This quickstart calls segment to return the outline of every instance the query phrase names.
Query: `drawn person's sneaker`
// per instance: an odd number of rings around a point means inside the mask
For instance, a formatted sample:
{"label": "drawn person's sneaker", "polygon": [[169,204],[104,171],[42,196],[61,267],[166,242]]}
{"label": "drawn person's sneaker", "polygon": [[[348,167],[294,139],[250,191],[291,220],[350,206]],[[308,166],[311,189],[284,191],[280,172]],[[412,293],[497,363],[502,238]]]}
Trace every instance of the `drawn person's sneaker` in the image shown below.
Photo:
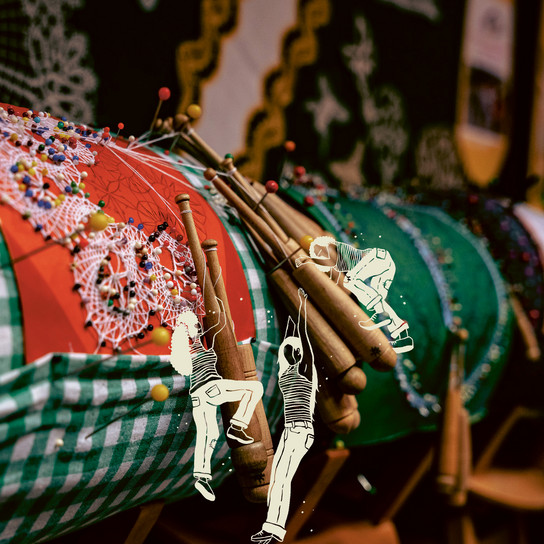
{"label": "drawn person's sneaker", "polygon": [[393,349],[396,353],[404,353],[410,351],[414,348],[414,343],[412,338],[408,335],[407,331],[403,331],[398,337],[390,342]]}
{"label": "drawn person's sneaker", "polygon": [[231,423],[226,433],[228,438],[235,440],[244,445],[250,444],[254,442],[254,439],[246,434],[243,428],[235,424]]}
{"label": "drawn person's sneaker", "polygon": [[274,541],[282,541],[282,539],[271,533],[264,530],[262,530],[257,533],[251,536],[251,541],[256,542],[262,544],[269,544]]}
{"label": "drawn person's sneaker", "polygon": [[391,320],[388,313],[384,312],[380,313],[376,312],[367,320],[358,322],[360,327],[366,330],[373,330],[390,324]]}
{"label": "drawn person's sneaker", "polygon": [[215,495],[207,479],[198,477],[194,484],[196,488],[204,498],[210,501],[215,501]]}

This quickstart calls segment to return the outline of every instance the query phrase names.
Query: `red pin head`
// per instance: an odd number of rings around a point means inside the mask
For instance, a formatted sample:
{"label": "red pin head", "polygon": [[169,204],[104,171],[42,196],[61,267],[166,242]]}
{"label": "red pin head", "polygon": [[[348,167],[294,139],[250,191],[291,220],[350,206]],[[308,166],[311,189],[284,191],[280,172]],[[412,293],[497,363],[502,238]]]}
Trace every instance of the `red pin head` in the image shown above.
{"label": "red pin head", "polygon": [[315,203],[315,201],[313,197],[309,195],[304,198],[304,205],[309,207],[314,205]]}
{"label": "red pin head", "polygon": [[117,125],[119,130],[123,130],[124,128],[124,123],[120,123],[122,122],[118,123],[118,125]]}
{"label": "red pin head", "polygon": [[265,183],[265,188],[267,192],[268,193],[273,194],[271,193],[276,193],[278,190],[278,186],[277,182],[273,180],[270,180]]}
{"label": "red pin head", "polygon": [[288,140],[284,143],[284,148],[286,152],[290,153],[294,151],[296,149],[296,145],[294,141]]}
{"label": "red pin head", "polygon": [[302,166],[296,166],[294,169],[294,173],[295,177],[299,178],[305,175],[306,171],[304,167]]}
{"label": "red pin head", "polygon": [[159,98],[161,101],[165,101],[169,99],[171,95],[171,92],[169,88],[167,87],[163,87],[159,89],[158,94]]}

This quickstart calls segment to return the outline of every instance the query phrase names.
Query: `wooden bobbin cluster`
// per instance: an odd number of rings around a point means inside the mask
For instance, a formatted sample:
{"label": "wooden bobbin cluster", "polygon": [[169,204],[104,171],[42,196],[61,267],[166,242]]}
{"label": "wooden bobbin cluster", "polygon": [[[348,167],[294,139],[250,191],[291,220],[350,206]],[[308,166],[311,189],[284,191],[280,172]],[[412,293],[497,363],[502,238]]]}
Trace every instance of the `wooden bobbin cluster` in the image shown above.
{"label": "wooden bobbin cluster", "polygon": [[[317,406],[323,420],[334,431],[344,433],[356,428],[361,421],[355,396],[366,387],[366,376],[361,367],[364,361],[379,370],[391,370],[396,365],[396,354],[381,329],[365,330],[358,323],[369,319],[343,286],[342,274],[333,269],[330,275],[324,273],[310,262],[300,267],[300,263],[309,261],[307,241],[327,234],[321,227],[303,213],[293,208],[267,186],[255,181],[250,182],[235,168],[232,157],[221,158],[194,130],[187,115],[179,114],[175,118],[156,123],[159,130],[161,126],[173,127],[177,135],[176,146],[209,167],[204,175],[237,211],[245,227],[258,246],[268,267],[268,277],[291,316],[296,320],[298,312],[298,287],[302,287],[308,293],[307,316],[308,330],[314,351],[320,382],[320,391],[317,397]],[[331,266],[335,265],[335,255],[331,255]]]}
{"label": "wooden bobbin cluster", "polygon": [[[216,251],[209,251],[217,245],[215,241],[204,241],[204,250],[208,249],[208,266],[196,229],[190,207],[190,197],[186,194],[179,194],[175,200],[179,207],[193,259],[197,276],[203,295],[206,314],[205,325],[207,332],[206,339],[209,345],[213,343],[217,358],[217,369],[222,378],[236,380],[257,380],[256,369],[250,345],[238,346],[234,333],[226,292],[221,277],[221,273]],[[247,429],[248,435],[254,438],[253,444],[243,445],[227,438],[231,451],[231,457],[240,484],[245,497],[252,502],[265,502],[267,497],[273,456],[273,445],[262,402],[260,400]],[[226,403],[221,406],[224,428],[228,427],[237,407],[237,403]]]}

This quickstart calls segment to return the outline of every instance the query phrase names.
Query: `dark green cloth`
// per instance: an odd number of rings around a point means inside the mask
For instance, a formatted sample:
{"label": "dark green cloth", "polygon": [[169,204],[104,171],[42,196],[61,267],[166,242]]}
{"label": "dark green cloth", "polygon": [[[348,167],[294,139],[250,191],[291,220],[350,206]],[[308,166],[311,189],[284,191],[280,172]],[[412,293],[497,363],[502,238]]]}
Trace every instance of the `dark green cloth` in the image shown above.
{"label": "dark green cloth", "polygon": [[[363,203],[336,196],[306,209],[325,229],[338,234],[339,241],[358,243],[360,248],[378,247],[389,251],[396,265],[396,274],[386,300],[402,319],[406,320],[415,345],[414,350],[400,355],[395,370],[386,373],[378,372],[364,364],[369,381],[366,390],[358,396],[361,426],[345,438],[346,445],[359,445],[389,440],[417,430],[435,429],[439,421],[442,403],[446,389],[452,336],[450,318],[457,318],[470,335],[466,351],[466,368],[463,395],[473,421],[484,416],[487,404],[507,359],[511,339],[512,319],[504,283],[496,266],[483,244],[464,227],[437,208],[373,201]],[[303,189],[291,189],[289,195],[301,204],[306,193]],[[447,303],[446,309],[441,302],[440,289]]]}

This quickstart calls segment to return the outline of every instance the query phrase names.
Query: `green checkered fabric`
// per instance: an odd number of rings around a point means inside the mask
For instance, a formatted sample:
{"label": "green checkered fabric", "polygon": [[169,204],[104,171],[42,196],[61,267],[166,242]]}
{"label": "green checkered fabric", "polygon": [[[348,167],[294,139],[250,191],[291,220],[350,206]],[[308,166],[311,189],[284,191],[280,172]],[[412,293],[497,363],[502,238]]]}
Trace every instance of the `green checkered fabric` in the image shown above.
{"label": "green checkered fabric", "polygon": [[[173,371],[167,357],[121,356],[104,360],[102,356],[81,354],[50,354],[29,365],[21,366],[20,315],[17,311],[17,293],[11,271],[4,269],[3,276],[9,296],[1,298],[3,323],[12,329],[13,346],[2,362],[0,380],[0,542],[33,543],[43,542],[151,500],[161,499],[170,502],[193,494],[192,460],[195,436],[188,391],[189,381]],[[276,367],[278,343],[273,307],[262,271],[235,220],[217,208],[243,263],[252,299],[256,328],[256,341],[253,345],[259,378],[264,387],[263,403],[273,431],[282,410],[281,396],[275,391],[277,379]],[[212,463],[213,487],[219,485],[232,471],[228,446],[222,433]],[[170,397],[163,403],[150,399],[150,389],[161,382],[170,389]],[[5,246],[0,243],[0,254],[6,255]],[[118,416],[122,418],[99,430]]]}
{"label": "green checkered fabric", "polygon": [[13,269],[9,264],[10,258],[1,231],[0,234],[0,373],[6,372],[12,369],[20,367],[23,363],[23,352],[24,348],[23,343],[21,321],[21,313],[19,303],[19,299]]}

